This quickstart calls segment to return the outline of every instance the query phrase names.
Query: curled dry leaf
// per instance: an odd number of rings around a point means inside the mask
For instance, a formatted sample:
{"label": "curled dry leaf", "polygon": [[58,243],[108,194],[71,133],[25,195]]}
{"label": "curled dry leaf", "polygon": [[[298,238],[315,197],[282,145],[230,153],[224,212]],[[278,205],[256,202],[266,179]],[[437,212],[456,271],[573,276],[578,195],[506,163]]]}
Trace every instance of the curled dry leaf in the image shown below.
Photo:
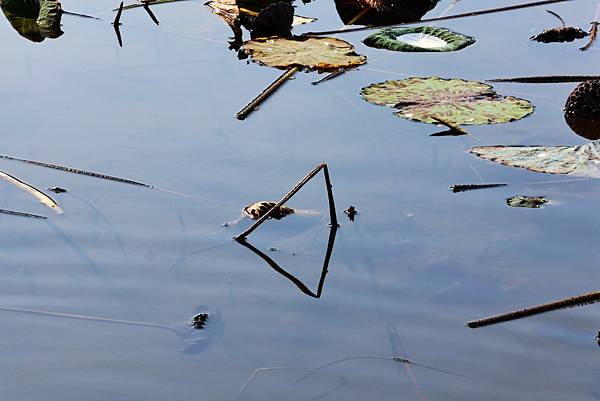
{"label": "curled dry leaf", "polygon": [[470,152],[484,159],[500,163],[507,166],[521,168],[536,172],[555,174],[567,174],[573,176],[600,178],[600,143],[592,142],[587,144],[578,146],[482,146],[472,148]]}
{"label": "curled dry leaf", "polygon": [[22,181],[11,175],[4,172],[0,171],[0,178],[5,180],[36,197],[40,202],[53,210],[59,214],[64,212],[59,206],[53,199],[36,188]]}
{"label": "curled dry leaf", "polygon": [[362,89],[361,94],[366,101],[374,104],[392,107],[398,109],[396,115],[403,118],[428,123],[435,123],[442,120],[454,125],[477,124],[489,124],[509,122],[523,118],[533,112],[533,106],[526,100],[513,97],[506,97],[498,95],[490,85],[475,81],[468,81],[457,79],[444,79],[437,77],[422,78],[415,77],[407,79],[387,81],[371,85]]}
{"label": "curled dry leaf", "polygon": [[329,71],[358,66],[366,63],[366,56],[355,53],[353,46],[347,42],[336,38],[296,37],[291,39],[277,38],[263,38],[244,42],[243,50],[255,61],[265,65],[282,69],[287,69],[293,67],[300,67],[308,70]]}

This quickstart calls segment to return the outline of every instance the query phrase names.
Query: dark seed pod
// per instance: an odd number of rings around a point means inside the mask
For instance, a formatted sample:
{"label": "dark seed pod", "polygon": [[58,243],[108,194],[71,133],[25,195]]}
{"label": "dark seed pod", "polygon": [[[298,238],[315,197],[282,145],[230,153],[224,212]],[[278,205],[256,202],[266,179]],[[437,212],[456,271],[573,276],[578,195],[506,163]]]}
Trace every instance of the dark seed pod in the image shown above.
{"label": "dark seed pod", "polygon": [[570,94],[565,104],[565,116],[573,116],[588,119],[600,119],[600,81],[586,81],[579,84]]}
{"label": "dark seed pod", "polygon": [[[272,208],[276,205],[276,202],[264,201],[259,201],[245,207],[244,210],[247,216],[254,220],[260,219],[263,216]],[[270,217],[278,220],[290,214],[294,213],[294,210],[283,205],[278,208],[274,212]]]}
{"label": "dark seed pod", "polygon": [[588,36],[588,33],[579,28],[573,27],[559,27],[545,30],[541,33],[533,36],[529,39],[536,41],[544,43],[563,42],[571,42],[577,39],[580,39]]}

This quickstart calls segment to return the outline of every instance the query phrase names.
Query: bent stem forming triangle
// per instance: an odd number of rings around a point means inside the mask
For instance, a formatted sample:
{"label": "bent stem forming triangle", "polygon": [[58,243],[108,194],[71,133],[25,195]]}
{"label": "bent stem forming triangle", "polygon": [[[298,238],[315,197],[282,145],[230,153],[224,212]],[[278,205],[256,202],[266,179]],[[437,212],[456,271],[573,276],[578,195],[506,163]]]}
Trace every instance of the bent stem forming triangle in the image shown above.
{"label": "bent stem forming triangle", "polygon": [[276,210],[291,198],[309,181],[321,170],[323,170],[324,176],[328,197],[330,217],[330,222],[331,226],[339,227],[336,215],[335,206],[327,164],[325,163],[321,163],[310,172],[278,202],[265,214],[250,227],[233,239],[241,243],[250,234],[274,214]]}

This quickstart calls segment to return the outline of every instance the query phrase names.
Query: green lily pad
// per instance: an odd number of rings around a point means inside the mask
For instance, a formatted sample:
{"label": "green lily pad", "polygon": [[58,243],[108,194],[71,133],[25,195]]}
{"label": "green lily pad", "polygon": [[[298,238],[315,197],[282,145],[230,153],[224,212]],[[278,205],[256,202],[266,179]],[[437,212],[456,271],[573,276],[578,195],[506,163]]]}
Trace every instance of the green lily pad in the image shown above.
{"label": "green lily pad", "polygon": [[251,56],[253,60],[262,64],[282,69],[287,69],[293,67],[300,67],[310,70],[329,71],[352,67],[366,63],[366,57],[355,53],[353,46],[347,42],[336,38],[318,37],[296,37],[291,39],[279,38],[260,38],[244,42],[244,51]]}
{"label": "green lily pad", "polygon": [[404,52],[446,52],[457,51],[475,43],[475,39],[449,30],[445,28],[424,26],[420,27],[400,28],[383,29],[369,36],[363,40],[364,44],[371,47]]}
{"label": "green lily pad", "polygon": [[536,172],[555,174],[564,174],[574,176],[600,178],[600,143],[592,142],[587,144],[578,146],[481,146],[472,148],[470,152],[484,159],[500,163],[507,166],[521,168]]}
{"label": "green lily pad", "polygon": [[374,104],[392,107],[398,109],[396,115],[403,118],[428,123],[436,123],[437,119],[456,125],[491,124],[508,122],[520,119],[533,112],[533,106],[526,100],[513,97],[506,97],[498,95],[490,85],[475,81],[468,81],[457,79],[444,79],[437,77],[422,78],[414,77],[403,80],[394,80],[370,85],[362,89],[361,94],[366,101]]}

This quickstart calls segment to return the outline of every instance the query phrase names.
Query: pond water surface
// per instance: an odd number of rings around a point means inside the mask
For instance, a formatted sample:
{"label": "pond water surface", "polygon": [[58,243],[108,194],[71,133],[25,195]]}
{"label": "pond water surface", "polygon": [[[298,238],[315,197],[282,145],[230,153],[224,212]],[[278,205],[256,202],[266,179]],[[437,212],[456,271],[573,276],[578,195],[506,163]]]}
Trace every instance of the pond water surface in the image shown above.
{"label": "pond water surface", "polygon": [[[59,185],[69,192],[53,195],[66,212],[57,216],[16,187],[0,181],[0,207],[50,216],[47,221],[0,215],[2,262],[0,270],[0,399],[14,401],[169,400],[307,400],[600,400],[600,349],[593,338],[600,327],[600,305],[588,305],[472,331],[463,323],[488,315],[598,289],[600,215],[596,209],[600,190],[597,180],[556,183],[568,179],[499,166],[472,156],[467,150],[478,145],[574,145],[588,142],[570,131],[563,118],[564,101],[576,84],[494,84],[499,93],[528,99],[537,107],[530,117],[508,124],[468,127],[469,137],[429,137],[441,128],[396,118],[390,109],[369,104],[358,95],[370,83],[413,76],[436,76],[482,80],[509,76],[595,74],[600,70],[599,46],[580,53],[581,42],[543,45],[527,39],[557,22],[541,8],[447,21],[440,25],[477,38],[477,43],[459,52],[443,54],[393,53],[366,47],[361,42],[368,32],[337,35],[369,58],[365,66],[319,85],[309,85],[320,77],[315,73],[299,73],[245,121],[237,121],[234,114],[281,73],[237,58],[227,45],[231,30],[199,0],[154,7],[160,25],[156,27],[141,8],[124,12],[122,20],[123,49],[118,46],[111,23],[116,1],[63,0],[63,9],[104,18],[96,21],[63,15],[63,37],[33,43],[20,36],[5,19],[0,24],[3,62],[0,86],[3,154],[55,163],[137,180],[194,197],[186,197],[0,159],[0,169],[42,189]],[[226,227],[222,223],[237,219],[243,206],[258,200],[277,200],[320,161],[329,165],[340,225],[320,299],[308,296],[249,250],[230,239],[249,224]],[[330,231],[326,191],[319,176],[287,203],[292,207],[319,212],[265,223],[248,240],[316,292]],[[197,312],[210,313],[206,328],[187,340],[164,328],[13,312],[3,308],[23,308],[181,327]],[[319,18],[296,33],[341,27],[333,2],[318,0],[306,5],[297,4],[297,14]],[[569,23],[587,30],[597,2],[580,0],[550,6]],[[504,199],[517,194],[546,196],[552,203],[537,210],[506,207]],[[450,184],[506,182],[508,187],[452,194]],[[461,1],[452,6],[451,14],[504,5],[505,1]],[[402,357],[449,373],[382,359],[348,359],[306,375],[331,362],[358,356]],[[360,214],[350,223],[341,211],[354,204]],[[426,16],[438,16],[452,4],[444,0]]]}

